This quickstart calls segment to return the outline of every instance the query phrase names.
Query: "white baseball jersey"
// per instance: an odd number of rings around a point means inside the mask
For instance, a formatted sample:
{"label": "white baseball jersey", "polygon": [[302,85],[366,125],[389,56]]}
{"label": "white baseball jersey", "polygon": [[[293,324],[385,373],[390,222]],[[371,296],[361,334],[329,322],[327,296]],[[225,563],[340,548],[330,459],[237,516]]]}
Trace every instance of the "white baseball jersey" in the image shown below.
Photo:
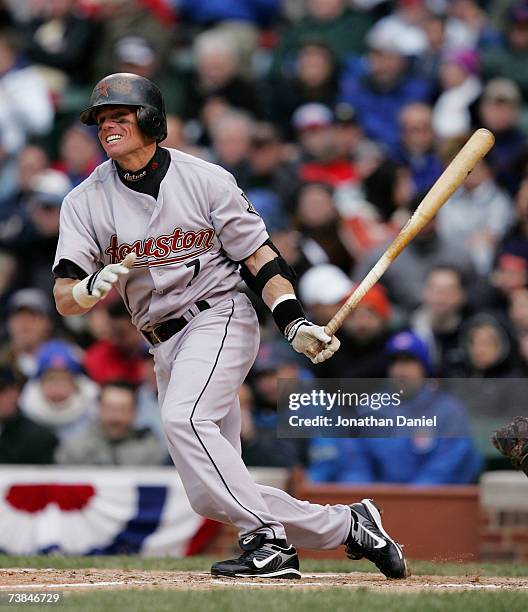
{"label": "white baseball jersey", "polygon": [[268,235],[264,224],[230,174],[220,167],[173,149],[169,149],[171,160],[169,168],[161,183],[158,199],[143,193],[132,191],[121,182],[112,161],[106,161],[66,197],[61,210],[59,239],[54,267],[63,259],[71,260],[90,275],[103,265],[120,262],[131,250],[137,254],[137,260],[129,275],[120,279],[116,286],[131,314],[133,323],[140,329],[148,329],[165,320],[181,316],[197,301],[206,300],[212,305],[233,295],[240,279],[237,262],[244,260],[267,240]]}
{"label": "white baseball jersey", "polygon": [[137,260],[129,275],[120,278],[117,287],[129,309],[136,327],[147,330],[165,320],[181,316],[198,301],[206,300],[211,308],[193,313],[186,326],[167,340],[152,346],[162,420],[170,454],[181,478],[192,507],[204,516],[236,525],[241,536],[260,531],[275,539],[289,538],[294,544],[316,548],[335,548],[345,541],[350,531],[351,515],[347,505],[324,506],[296,500],[283,491],[258,485],[252,479],[240,456],[240,434],[241,418],[237,394],[255,358],[259,343],[259,323],[249,300],[235,290],[240,278],[236,265],[258,249],[269,238],[263,222],[236,184],[232,176],[221,168],[175,150],[170,150],[171,163],[161,182],[158,199],[123,184],[113,163],[105,162],[85,181],[68,195],[61,210],[60,235],[54,267],[62,260],[69,260],[88,273],[93,273],[102,265],[119,262],[132,250],[138,255]]}

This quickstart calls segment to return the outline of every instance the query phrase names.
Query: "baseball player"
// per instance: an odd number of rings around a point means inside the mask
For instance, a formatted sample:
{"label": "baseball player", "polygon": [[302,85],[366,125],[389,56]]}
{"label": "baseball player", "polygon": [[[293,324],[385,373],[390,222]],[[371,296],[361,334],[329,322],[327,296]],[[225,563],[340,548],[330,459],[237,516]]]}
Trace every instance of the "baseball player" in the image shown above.
{"label": "baseball player", "polygon": [[99,140],[109,158],[65,198],[61,211],[59,241],[54,265],[56,306],[61,315],[78,315],[88,311],[115,286],[154,356],[160,408],[169,450],[194,510],[205,517],[236,525],[240,534],[241,557],[213,564],[211,572],[216,576],[296,578],[300,577],[296,545],[314,549],[332,549],[344,544],[349,558],[367,557],[389,578],[405,578],[406,567],[401,547],[383,529],[379,511],[370,499],[349,505],[322,506],[295,499],[283,491],[254,483],[240,456],[240,413],[237,394],[256,356],[259,343],[257,318],[248,298],[236,290],[241,276],[271,309],[274,320],[295,351],[306,354],[308,346],[318,339],[324,346],[312,360],[317,364],[329,358],[339,347],[339,340],[307,320],[293,289],[294,273],[270,240],[262,220],[230,174],[219,167],[179,151],[158,146],[166,136],[165,106],[159,89],[146,78],[120,72],[104,78],[94,88],[88,108],[81,113],[81,122],[98,126]]}

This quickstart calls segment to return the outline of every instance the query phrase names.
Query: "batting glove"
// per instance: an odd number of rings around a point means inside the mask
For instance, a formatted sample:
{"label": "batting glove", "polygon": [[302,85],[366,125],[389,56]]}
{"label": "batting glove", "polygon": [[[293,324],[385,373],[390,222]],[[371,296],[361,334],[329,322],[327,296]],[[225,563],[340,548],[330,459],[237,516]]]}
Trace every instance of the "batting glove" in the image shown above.
{"label": "batting glove", "polygon": [[[303,318],[293,322],[286,331],[286,337],[295,351],[305,355],[315,364],[323,362],[331,357],[340,348],[340,340],[335,336],[330,337],[324,330],[324,327],[318,326]],[[324,346],[314,357],[307,351],[317,341],[322,342]]]}
{"label": "batting glove", "polygon": [[72,293],[74,299],[82,308],[90,308],[101,299],[106,296],[121,276],[128,274],[136,258],[135,253],[129,253],[122,262],[115,264],[110,264],[94,273],[73,286]]}

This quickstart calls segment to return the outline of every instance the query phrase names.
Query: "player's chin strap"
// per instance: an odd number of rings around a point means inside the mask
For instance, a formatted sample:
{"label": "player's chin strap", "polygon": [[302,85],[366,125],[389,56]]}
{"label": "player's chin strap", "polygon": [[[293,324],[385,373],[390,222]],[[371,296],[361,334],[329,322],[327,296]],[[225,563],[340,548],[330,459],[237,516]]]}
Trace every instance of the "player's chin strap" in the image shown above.
{"label": "player's chin strap", "polygon": [[[269,280],[277,275],[282,277],[289,281],[295,287],[296,275],[294,270],[281,255],[276,246],[268,239],[262,246],[269,246],[277,255],[277,257],[263,265],[254,277],[245,264],[241,262],[241,276],[247,286],[261,298],[264,287]],[[305,319],[305,314],[301,304],[293,293],[283,295],[278,298],[271,307],[273,317],[281,333],[285,334],[288,326],[297,320],[301,319]]]}

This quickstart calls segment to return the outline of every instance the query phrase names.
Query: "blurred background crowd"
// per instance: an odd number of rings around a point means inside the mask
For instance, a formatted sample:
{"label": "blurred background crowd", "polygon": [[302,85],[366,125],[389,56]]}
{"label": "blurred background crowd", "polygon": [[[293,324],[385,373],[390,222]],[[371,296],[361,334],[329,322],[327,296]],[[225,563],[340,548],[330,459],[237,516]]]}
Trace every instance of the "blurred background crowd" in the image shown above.
{"label": "blurred background crowd", "polygon": [[[429,377],[482,379],[484,393],[499,405],[504,399],[487,380],[526,377],[528,365],[528,3],[505,0],[0,0],[0,463],[45,463],[111,465],[160,465],[168,462],[158,415],[155,378],[150,354],[116,294],[82,317],[60,318],[53,307],[51,274],[62,198],[105,159],[94,131],[77,120],[97,79],[120,70],[152,78],[165,94],[169,135],[164,144],[222,165],[233,174],[267,224],[272,240],[299,275],[298,291],[310,319],[321,325],[327,322],[360,281],[473,130],[483,125],[494,132],[497,144],[438,215],[389,268],[381,284],[368,294],[340,331],[341,351],[316,369],[296,355],[278,334],[266,308],[255,301],[261,325],[261,351],[241,393],[243,456],[249,465],[305,466],[315,481],[434,484],[474,482],[484,465],[476,433],[465,438],[366,440],[288,440],[275,437],[278,378],[402,378],[419,381]],[[425,386],[415,397],[417,414],[434,404],[451,414],[462,409],[451,396]]]}

